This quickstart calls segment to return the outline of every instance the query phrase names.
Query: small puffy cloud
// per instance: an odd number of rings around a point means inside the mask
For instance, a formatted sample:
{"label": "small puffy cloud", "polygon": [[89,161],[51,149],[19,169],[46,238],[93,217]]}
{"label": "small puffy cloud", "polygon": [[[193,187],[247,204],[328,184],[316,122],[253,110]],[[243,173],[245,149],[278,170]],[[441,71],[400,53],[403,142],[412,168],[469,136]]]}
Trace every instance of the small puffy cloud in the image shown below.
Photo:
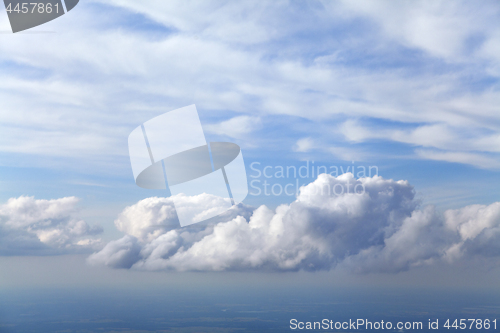
{"label": "small puffy cloud", "polygon": [[[500,202],[489,206],[475,205],[439,213],[431,206],[420,208],[413,187],[406,181],[389,180],[378,176],[356,179],[351,173],[336,177],[322,173],[314,182],[302,187],[297,199],[289,205],[282,205],[272,210],[264,205],[254,210],[244,206],[237,207],[227,214],[210,223],[181,228],[176,227],[172,204],[169,198],[148,198],[126,208],[115,222],[120,230],[129,233],[124,238],[109,243],[100,251],[87,258],[90,264],[139,270],[208,271],[245,271],[252,270],[269,271],[328,270],[340,265],[356,272],[387,272],[394,273],[407,270],[414,266],[441,263],[452,263],[478,255],[486,258],[500,255]],[[212,200],[207,195],[197,197],[198,202]]]}
{"label": "small puffy cloud", "polygon": [[79,199],[75,197],[68,197],[51,200],[38,200],[33,197],[22,196],[18,198],[11,198],[4,204],[0,206],[0,255],[44,255],[94,251],[100,246],[100,240],[93,237],[104,231],[98,226],[90,226],[84,221],[74,217]]}
{"label": "small puffy cloud", "polygon": [[344,136],[346,140],[353,142],[362,142],[368,139],[372,139],[377,137],[377,134],[369,129],[358,124],[358,122],[354,120],[346,120],[340,127],[340,133]]}
{"label": "small puffy cloud", "polygon": [[294,151],[299,152],[307,152],[313,149],[314,149],[315,143],[314,145],[314,140],[311,138],[307,137],[298,140],[293,148],[294,148]]}
{"label": "small puffy cloud", "polygon": [[217,124],[212,124],[204,126],[209,132],[214,133],[220,135],[226,135],[230,137],[236,138],[240,138],[253,132],[261,128],[262,125],[260,117],[240,116],[235,117]]}

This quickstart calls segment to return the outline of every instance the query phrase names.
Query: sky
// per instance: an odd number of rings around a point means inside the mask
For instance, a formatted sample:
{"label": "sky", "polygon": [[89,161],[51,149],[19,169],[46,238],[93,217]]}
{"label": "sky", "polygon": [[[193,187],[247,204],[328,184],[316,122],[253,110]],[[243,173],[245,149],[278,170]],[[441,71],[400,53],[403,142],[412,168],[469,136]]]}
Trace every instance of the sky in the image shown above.
{"label": "sky", "polygon": [[[496,1],[238,1],[180,1],[82,0],[71,12],[41,26],[12,35],[6,11],[0,10],[0,281],[4,290],[63,286],[136,288],[145,285],[205,286],[239,280],[267,286],[282,285],[363,286],[486,286],[498,290],[500,243],[500,111],[500,3]],[[166,190],[146,190],[135,185],[129,157],[128,136],[137,126],[161,114],[195,103],[207,140],[238,143],[245,161],[250,193],[242,203],[215,219],[185,228],[179,226],[173,203]],[[337,186],[348,189],[350,185],[363,187],[363,194],[321,192]],[[207,194],[196,199],[209,209],[218,204]],[[303,167],[304,174],[280,175],[278,171]],[[184,198],[179,207],[190,207],[192,198]],[[278,191],[290,183],[290,194]],[[329,174],[318,175],[322,165]]]}

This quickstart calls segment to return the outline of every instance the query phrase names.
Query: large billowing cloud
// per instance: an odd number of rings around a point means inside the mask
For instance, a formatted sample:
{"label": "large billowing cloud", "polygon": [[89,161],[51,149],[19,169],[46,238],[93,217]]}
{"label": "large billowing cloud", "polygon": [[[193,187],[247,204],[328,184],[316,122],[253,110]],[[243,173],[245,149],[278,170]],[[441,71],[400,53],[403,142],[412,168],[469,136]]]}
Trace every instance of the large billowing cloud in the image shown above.
{"label": "large billowing cloud", "polygon": [[[99,252],[93,254],[87,260],[92,264],[102,264],[117,268],[129,268],[143,270],[208,271],[241,270],[300,271],[328,270],[340,264],[359,272],[379,271],[384,272],[396,272],[408,269],[413,266],[438,262],[452,263],[467,256],[500,256],[500,202],[489,206],[475,205],[439,213],[431,206],[420,209],[413,187],[406,181],[387,180],[380,177],[354,179],[353,175],[347,174],[338,177],[322,174],[314,182],[301,188],[300,194],[291,205],[281,205],[275,211],[263,206],[256,208],[250,216],[247,209],[241,206],[220,222],[178,229],[172,202],[167,198],[149,198],[125,209],[115,222],[118,229],[129,234],[121,239],[109,243]],[[200,202],[213,200],[207,194],[185,199]]]}
{"label": "large billowing cloud", "polygon": [[78,200],[74,197],[68,197],[52,200],[37,200],[32,197],[22,196],[18,198],[10,198],[6,204],[0,205],[0,255],[46,255],[87,252],[94,250],[100,245],[100,240],[93,237],[102,232],[102,228],[98,226],[90,226],[84,221],[74,217]]}

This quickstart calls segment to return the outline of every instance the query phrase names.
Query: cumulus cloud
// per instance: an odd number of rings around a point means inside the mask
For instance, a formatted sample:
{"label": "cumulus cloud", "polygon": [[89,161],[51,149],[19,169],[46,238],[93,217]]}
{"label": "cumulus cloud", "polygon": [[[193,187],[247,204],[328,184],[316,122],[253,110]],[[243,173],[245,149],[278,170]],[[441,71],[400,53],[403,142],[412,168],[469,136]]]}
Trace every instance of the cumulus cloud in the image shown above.
{"label": "cumulus cloud", "polygon": [[[378,176],[356,179],[349,173],[336,177],[323,173],[313,182],[301,188],[300,193],[294,202],[288,205],[282,205],[273,210],[263,205],[253,211],[248,207],[240,206],[212,223],[178,229],[171,198],[148,198],[126,208],[114,223],[120,230],[127,233],[125,237],[109,243],[100,251],[87,258],[90,264],[141,270],[210,271],[242,271],[253,270],[268,271],[329,270],[339,265],[356,272],[400,272],[415,266],[442,263],[451,264],[474,256],[491,257],[500,255],[500,202],[488,206],[474,205],[441,213],[431,206],[421,208],[413,187],[406,181],[395,181]],[[197,197],[198,202],[210,200],[206,194]]]}
{"label": "cumulus cloud", "polygon": [[88,225],[85,221],[74,217],[78,197],[68,197],[51,200],[38,200],[33,197],[22,196],[18,198],[11,198],[4,204],[0,206],[0,255],[44,255],[87,252],[100,248],[100,240],[94,237],[103,231],[101,227]]}

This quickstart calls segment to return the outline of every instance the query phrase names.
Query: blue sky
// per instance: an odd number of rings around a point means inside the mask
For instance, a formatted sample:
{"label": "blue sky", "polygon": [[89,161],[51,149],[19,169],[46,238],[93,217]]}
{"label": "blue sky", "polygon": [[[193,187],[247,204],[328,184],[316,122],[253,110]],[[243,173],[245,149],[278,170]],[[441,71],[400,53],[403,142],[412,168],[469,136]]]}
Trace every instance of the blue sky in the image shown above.
{"label": "blue sky", "polygon": [[[495,212],[500,178],[500,85],[500,6],[497,2],[437,1],[313,1],[219,2],[92,0],[82,2],[67,15],[24,33],[10,34],[6,11],[0,12],[0,140],[0,203],[4,220],[26,225],[12,212],[17,201],[9,206],[8,200],[25,196],[40,200],[78,197],[79,202],[57,203],[65,213],[43,217],[71,223],[81,218],[90,226],[96,224],[102,226],[101,244],[84,253],[87,257],[125,235],[151,246],[153,241],[130,226],[118,229],[114,220],[127,219],[126,207],[140,208],[143,201],[166,192],[141,189],[134,184],[127,147],[127,135],[140,124],[164,112],[195,103],[208,140],[239,143],[250,175],[252,162],[267,166],[301,166],[308,161],[327,166],[376,166],[389,187],[397,186],[387,180],[407,180],[415,191],[415,207],[408,212],[414,218],[429,205],[436,205],[437,214],[428,220],[467,224],[450,209],[477,209],[477,224],[494,233],[498,230],[498,219],[482,221],[481,209]],[[250,196],[243,202],[254,208],[264,205],[273,212],[279,205],[302,201],[294,196],[260,196]],[[48,255],[24,249],[22,243],[6,252],[17,257],[19,276],[31,268],[32,260],[17,254]],[[483,266],[489,270],[498,260],[497,251],[478,241],[466,251],[491,253]],[[373,259],[367,251],[366,257],[346,260],[340,270],[372,269],[368,262]],[[438,254],[426,254],[404,260],[413,260],[417,271]],[[436,252],[450,250],[452,246],[442,239],[430,245]],[[389,274],[409,269],[396,260],[383,272]],[[77,250],[64,252],[63,261],[82,254]],[[464,226],[461,234],[463,246],[472,237]],[[317,177],[300,178],[300,186],[312,183]],[[175,269],[201,269],[194,260],[188,268],[173,265]],[[17,286],[15,273],[5,278]],[[273,179],[274,183],[286,184],[289,180]],[[81,270],[91,269],[81,260]],[[292,269],[308,270],[300,264]],[[435,250],[444,243],[450,248]],[[89,228],[83,235],[94,236]],[[237,271],[242,267],[227,266]]]}

